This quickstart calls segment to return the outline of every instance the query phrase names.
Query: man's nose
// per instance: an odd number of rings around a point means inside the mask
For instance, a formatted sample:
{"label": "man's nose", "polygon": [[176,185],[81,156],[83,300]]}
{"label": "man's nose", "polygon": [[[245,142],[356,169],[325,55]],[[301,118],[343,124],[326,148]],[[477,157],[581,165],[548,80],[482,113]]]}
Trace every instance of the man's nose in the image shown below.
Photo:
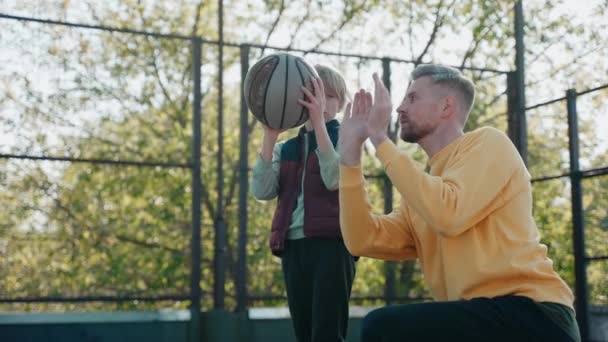
{"label": "man's nose", "polygon": [[399,114],[399,118],[400,118],[404,115],[407,114],[407,106],[403,104],[401,104],[397,109],[397,113]]}

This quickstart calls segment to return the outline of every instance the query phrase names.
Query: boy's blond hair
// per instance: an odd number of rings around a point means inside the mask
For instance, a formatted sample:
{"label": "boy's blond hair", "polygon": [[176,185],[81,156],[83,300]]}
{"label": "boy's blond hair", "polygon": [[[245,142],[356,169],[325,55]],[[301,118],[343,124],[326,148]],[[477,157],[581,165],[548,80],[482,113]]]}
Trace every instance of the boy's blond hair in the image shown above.
{"label": "boy's blond hair", "polygon": [[320,78],[323,82],[324,87],[326,95],[332,95],[339,99],[339,111],[342,110],[348,97],[349,97],[348,90],[344,79],[340,72],[331,67],[324,65],[316,64],[315,68]]}

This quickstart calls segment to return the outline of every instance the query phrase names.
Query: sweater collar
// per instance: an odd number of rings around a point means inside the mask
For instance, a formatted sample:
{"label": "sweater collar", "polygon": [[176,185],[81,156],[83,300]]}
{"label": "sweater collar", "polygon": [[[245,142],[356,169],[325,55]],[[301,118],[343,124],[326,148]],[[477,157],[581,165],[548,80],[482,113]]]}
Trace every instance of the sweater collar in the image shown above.
{"label": "sweater collar", "polygon": [[[325,125],[328,132],[335,130],[337,130],[339,127],[339,122],[337,119],[333,119],[331,120],[326,122]],[[307,133],[315,133],[314,132],[314,130],[307,132],[306,129],[305,125],[304,125],[300,128],[299,135],[303,135]]]}

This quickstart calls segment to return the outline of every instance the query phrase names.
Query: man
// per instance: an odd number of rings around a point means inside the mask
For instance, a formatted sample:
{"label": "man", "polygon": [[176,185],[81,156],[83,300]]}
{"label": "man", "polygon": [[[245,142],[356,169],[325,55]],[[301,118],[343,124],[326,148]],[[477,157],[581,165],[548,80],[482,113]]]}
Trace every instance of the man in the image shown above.
{"label": "man", "polygon": [[[375,96],[361,89],[347,107],[340,134],[340,222],[345,243],[352,254],[387,260],[419,259],[424,275],[437,302],[388,307],[372,311],[363,322],[361,341],[580,341],[578,329],[574,316],[572,292],[553,269],[545,246],[539,243],[539,234],[533,218],[530,176],[516,149],[502,132],[487,126],[468,133],[463,132],[475,95],[474,85],[456,69],[439,65],[420,65],[411,74],[412,81],[402,102],[397,109],[401,129],[400,138],[407,142],[419,144],[429,157],[427,174],[406,154],[399,151],[386,135],[392,108],[388,91],[374,73]],[[401,205],[388,215],[373,215],[368,202],[360,164],[362,145],[367,138],[376,146],[376,155],[383,164],[388,176],[401,195]]]}

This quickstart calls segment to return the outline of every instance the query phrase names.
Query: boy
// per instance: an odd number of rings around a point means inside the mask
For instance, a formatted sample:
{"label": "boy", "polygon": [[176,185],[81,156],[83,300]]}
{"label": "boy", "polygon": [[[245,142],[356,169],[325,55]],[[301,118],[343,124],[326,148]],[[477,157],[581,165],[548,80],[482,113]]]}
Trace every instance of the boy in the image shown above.
{"label": "boy", "polygon": [[339,223],[338,181],[339,157],[335,147],[338,140],[339,123],[334,117],[344,106],[348,90],[343,77],[335,70],[326,66],[315,65],[320,79],[313,79],[314,95],[304,87],[305,100],[298,101],[309,110],[310,119],[299,131],[297,136],[281,143],[276,143],[280,130],[264,127],[264,136],[260,154],[253,169],[251,185],[253,196],[259,200],[268,200],[278,197],[278,202],[272,223],[270,246],[273,254],[281,257],[289,307],[297,341],[345,341],[348,321],[348,302],[355,273],[354,259],[343,244]]}

